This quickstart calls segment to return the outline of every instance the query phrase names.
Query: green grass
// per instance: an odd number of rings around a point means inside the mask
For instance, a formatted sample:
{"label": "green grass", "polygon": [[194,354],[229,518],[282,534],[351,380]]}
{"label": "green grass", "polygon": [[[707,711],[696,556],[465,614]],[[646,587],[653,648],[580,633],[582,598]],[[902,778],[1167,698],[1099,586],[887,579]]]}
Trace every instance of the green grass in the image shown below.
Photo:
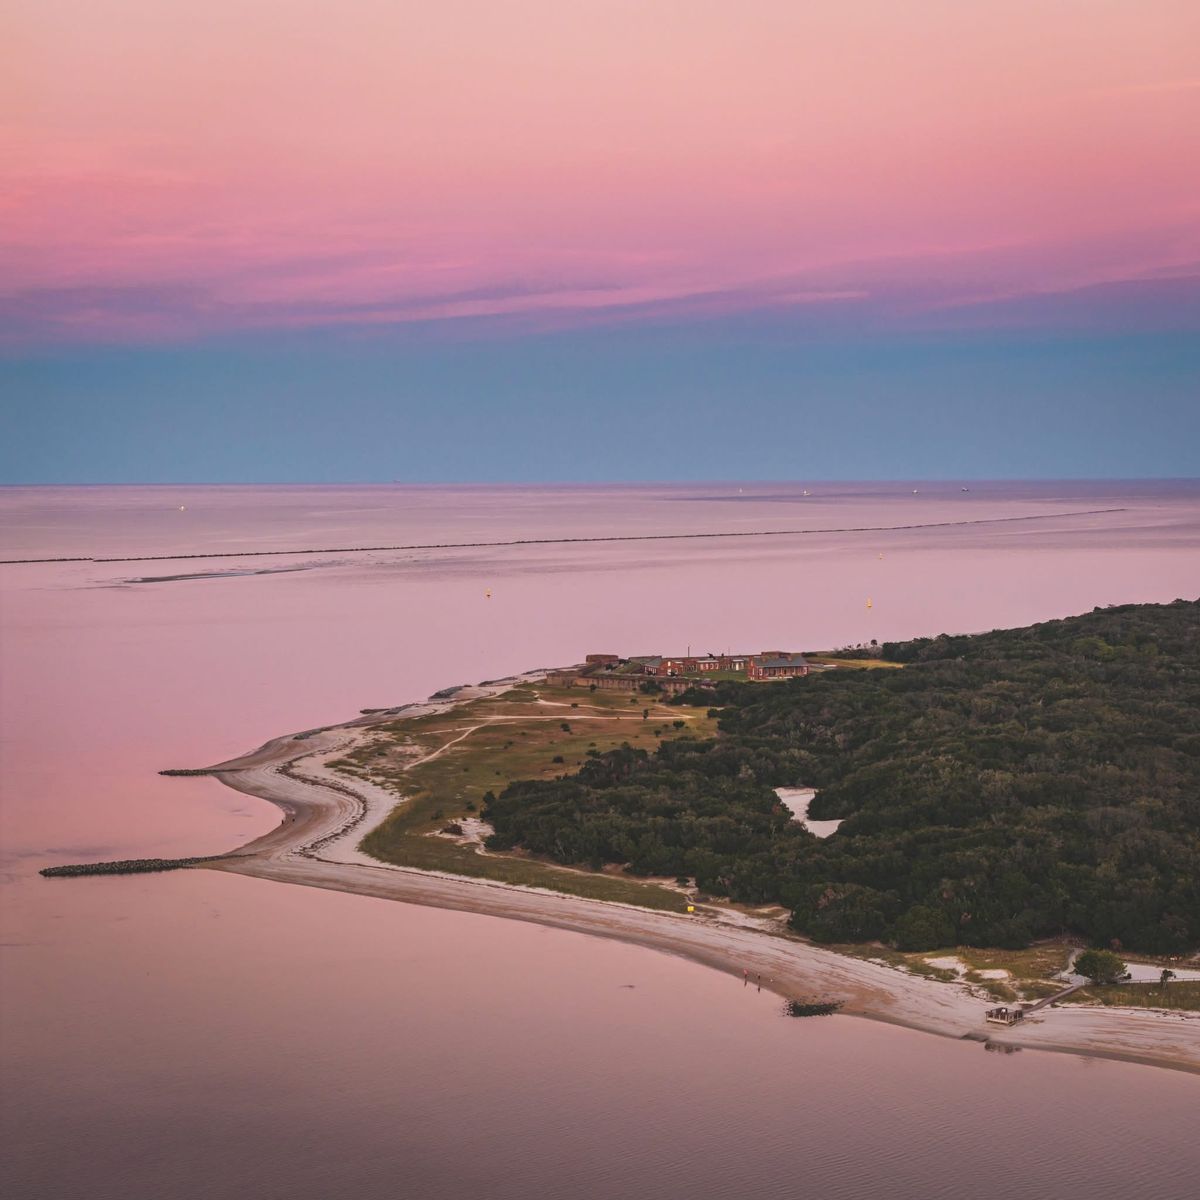
{"label": "green grass", "polygon": [[[1070,948],[1059,942],[1045,942],[1020,950],[968,947],[954,947],[919,953],[902,952],[875,944],[830,944],[829,949],[855,957],[880,961],[939,981],[951,981],[960,978],[954,971],[931,966],[925,959],[956,956],[970,969],[961,978],[1002,1001],[1037,1000],[1061,991],[1065,985],[1052,977],[1065,967]],[[1175,980],[1163,990],[1157,983],[1116,985],[1081,989],[1062,1002],[1127,1007],[1154,1007],[1185,1011],[1200,1011],[1200,982]],[[1007,969],[1010,979],[982,979],[978,971]]]}
{"label": "green grass", "polygon": [[[1022,949],[1015,950],[969,947],[956,948],[955,953],[969,969],[965,976],[966,980],[983,988],[999,1000],[1038,999],[1062,989],[1063,985],[1052,978],[1064,969],[1069,955],[1069,948],[1062,943],[1044,942]],[[984,979],[979,972],[998,969],[1008,971],[1009,979]]]}
{"label": "green grass", "polygon": [[904,664],[880,659],[859,658],[840,658],[835,655],[821,654],[807,654],[806,658],[810,663],[822,665],[830,665],[842,668],[861,669],[901,669]]}
{"label": "green grass", "polygon": [[[673,911],[686,911],[688,900],[677,892],[627,876],[576,870],[517,854],[478,854],[473,848],[433,835],[447,823],[480,811],[486,791],[498,792],[515,779],[550,778],[576,770],[593,750],[600,752],[626,744],[651,751],[662,741],[684,736],[711,736],[716,726],[705,710],[663,705],[653,697],[563,689],[525,683],[498,697],[471,702],[449,713],[394,721],[380,727],[353,752],[328,764],[352,777],[367,779],[395,791],[401,803],[363,842],[363,849],[374,857],[397,864],[553,889],[565,893]],[[413,761],[441,751],[429,761],[415,765]]]}
{"label": "green grass", "polygon": [[[1064,985],[1050,978],[1065,966],[1069,948],[1059,943],[1042,943],[1022,950],[967,947],[951,947],[925,952],[903,952],[874,944],[838,945],[829,948],[860,958],[875,959],[926,977],[941,981],[964,980],[985,991],[998,1000],[1011,1002],[1021,999],[1037,999],[1061,990]],[[926,959],[956,956],[968,970],[961,976],[953,969],[934,967]],[[1009,971],[1008,979],[985,979],[979,972],[1000,969]]]}
{"label": "green grass", "polygon": [[1062,981],[1046,980],[1021,980],[1019,986],[1021,1000],[1036,1001],[1055,994],[1063,990],[1064,985]]}
{"label": "green grass", "polygon": [[448,839],[408,834],[389,838],[385,848],[377,849],[372,842],[373,834],[364,840],[364,849],[374,857],[400,865],[498,881],[510,884],[537,887],[586,898],[611,901],[664,911],[685,912],[689,902],[686,896],[657,885],[639,882],[629,877],[573,870],[534,859],[505,854],[481,855]]}
{"label": "green grass", "polygon": [[[876,943],[843,943],[826,945],[828,949],[853,957],[883,962],[893,967],[909,971],[935,980],[948,982],[959,978],[954,970],[935,967],[925,961],[923,955],[904,953]],[[931,953],[927,957],[939,957],[952,951],[942,951]]]}
{"label": "green grass", "polygon": [[1128,984],[1109,986],[1089,987],[1072,994],[1063,1003],[1098,1003],[1105,1006],[1122,1007],[1148,1007],[1187,1011],[1200,1011],[1200,981],[1176,981],[1171,982],[1164,988],[1157,983]]}

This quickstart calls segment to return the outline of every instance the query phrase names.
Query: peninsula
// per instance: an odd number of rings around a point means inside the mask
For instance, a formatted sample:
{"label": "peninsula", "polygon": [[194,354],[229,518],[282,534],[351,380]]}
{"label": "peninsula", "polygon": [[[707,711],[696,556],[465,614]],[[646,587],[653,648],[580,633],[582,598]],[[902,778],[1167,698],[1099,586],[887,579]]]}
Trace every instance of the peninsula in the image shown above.
{"label": "peninsula", "polygon": [[[779,993],[800,1013],[826,1007],[1003,1048],[1054,1049],[1200,1071],[1200,964],[1195,958],[1200,861],[1197,603],[1110,609],[1020,630],[853,648],[831,655],[772,652],[703,668],[692,658],[592,656],[593,662],[443,692],[424,704],[365,712],[342,724],[294,733],[204,770],[236,790],[271,801],[285,814],[278,829],[225,856],[185,865],[540,923],[677,953]],[[1090,941],[1139,960],[1119,989],[1066,989],[1077,950]],[[791,664],[789,678],[754,677],[754,660]],[[997,1003],[1025,1018],[1003,1025],[984,1016]]]}

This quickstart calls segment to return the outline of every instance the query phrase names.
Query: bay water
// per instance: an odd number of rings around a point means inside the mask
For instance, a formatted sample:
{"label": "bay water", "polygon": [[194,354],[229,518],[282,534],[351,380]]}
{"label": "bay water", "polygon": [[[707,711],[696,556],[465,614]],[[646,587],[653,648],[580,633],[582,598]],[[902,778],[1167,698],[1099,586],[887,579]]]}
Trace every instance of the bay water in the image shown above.
{"label": "bay water", "polygon": [[[88,559],[0,565],[0,1018],[5,1146],[0,1185],[10,1197],[563,1197],[946,1197],[1196,1195],[1200,1077],[1133,1065],[1029,1050],[1009,1055],[856,1018],[785,1019],[777,999],[673,956],[556,930],[202,871],[153,876],[43,880],[36,871],[51,863],[222,852],[274,826],[278,813],[207,778],[163,779],[158,769],[218,762],[279,734],[422,698],[438,688],[579,660],[586,654],[818,648],[1023,624],[1108,605],[1200,595],[1200,486],[1195,483],[714,484],[629,487],[164,487],[0,489],[0,559]],[[358,546],[437,547],[347,552]]]}

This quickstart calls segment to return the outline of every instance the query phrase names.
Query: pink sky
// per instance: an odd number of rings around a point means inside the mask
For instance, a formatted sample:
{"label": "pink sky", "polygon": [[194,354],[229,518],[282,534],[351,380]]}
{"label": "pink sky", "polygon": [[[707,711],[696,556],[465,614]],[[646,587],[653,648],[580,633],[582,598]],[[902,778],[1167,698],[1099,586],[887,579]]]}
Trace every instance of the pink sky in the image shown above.
{"label": "pink sky", "polygon": [[1048,296],[1104,296],[1125,286],[1150,299],[1150,320],[1170,320],[1179,279],[1200,274],[1200,5],[1194,0],[845,0],[837,4],[791,0],[438,0],[14,0],[3,79],[5,183],[0,265],[19,341],[163,339],[226,331],[494,316],[549,323],[737,310],[846,309],[891,323],[1005,321],[1006,307]]}

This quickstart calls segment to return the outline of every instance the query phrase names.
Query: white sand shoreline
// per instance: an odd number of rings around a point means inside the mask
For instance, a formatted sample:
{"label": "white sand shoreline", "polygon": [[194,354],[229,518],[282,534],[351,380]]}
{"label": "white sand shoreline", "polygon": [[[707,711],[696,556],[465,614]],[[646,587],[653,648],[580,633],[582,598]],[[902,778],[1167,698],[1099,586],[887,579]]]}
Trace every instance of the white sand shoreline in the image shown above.
{"label": "white sand shoreline", "polygon": [[698,915],[686,916],[488,880],[419,870],[377,862],[357,848],[362,839],[397,803],[393,793],[356,780],[352,783],[325,767],[323,761],[349,744],[365,730],[400,716],[448,711],[469,700],[506,690],[518,681],[540,679],[545,672],[532,672],[511,679],[458,690],[450,696],[361,716],[343,724],[273,739],[254,751],[210,768],[215,777],[231,788],[275,804],[284,814],[279,827],[204,867],[284,882],[535,923],[629,942],[686,958],[758,984],[785,997],[842,1001],[844,1014],[879,1020],[943,1036],[972,1039],[1001,1048],[1031,1048],[1103,1057],[1200,1073],[1200,1014],[1138,1009],[1061,1007],[1043,1010],[1013,1029],[984,1025],[983,1012],[989,1001],[964,984],[936,981],[875,962],[841,954],[795,938]]}

